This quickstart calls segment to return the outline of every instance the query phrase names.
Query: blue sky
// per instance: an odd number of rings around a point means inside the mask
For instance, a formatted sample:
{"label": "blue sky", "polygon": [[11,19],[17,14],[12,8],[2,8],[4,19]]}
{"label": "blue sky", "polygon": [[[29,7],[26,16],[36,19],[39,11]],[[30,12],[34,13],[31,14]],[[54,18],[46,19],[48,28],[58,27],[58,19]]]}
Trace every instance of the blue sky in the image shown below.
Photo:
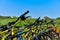
{"label": "blue sky", "polygon": [[0,15],[7,16],[19,16],[26,11],[29,10],[31,12],[27,15],[29,15],[33,17],[39,17],[43,18],[45,16],[49,16],[47,17],[53,18],[60,17],[60,0],[0,0]]}

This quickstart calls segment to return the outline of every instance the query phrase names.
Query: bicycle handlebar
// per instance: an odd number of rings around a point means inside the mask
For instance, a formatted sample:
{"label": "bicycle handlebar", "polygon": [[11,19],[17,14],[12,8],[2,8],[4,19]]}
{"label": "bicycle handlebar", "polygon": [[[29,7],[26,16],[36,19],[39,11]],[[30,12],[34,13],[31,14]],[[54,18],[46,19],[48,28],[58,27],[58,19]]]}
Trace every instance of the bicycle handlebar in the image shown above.
{"label": "bicycle handlebar", "polygon": [[[1,25],[0,30],[2,30],[3,31],[8,29],[7,24],[9,26],[14,25],[19,19],[24,20],[27,18],[29,18],[24,16],[30,12],[28,11],[27,11],[19,17],[18,18],[16,21],[10,22],[2,27]],[[10,28],[11,28],[12,27],[10,27]]]}
{"label": "bicycle handlebar", "polygon": [[24,28],[28,27],[26,28],[31,28],[31,26],[38,24],[40,20],[39,21],[40,17],[37,19],[36,20],[34,23],[28,25],[24,25],[27,27]]}
{"label": "bicycle handlebar", "polygon": [[19,17],[18,18],[16,21],[10,23],[10,25],[12,25],[16,23],[19,19],[24,20],[26,19],[25,15],[29,13],[29,11],[27,11]]}

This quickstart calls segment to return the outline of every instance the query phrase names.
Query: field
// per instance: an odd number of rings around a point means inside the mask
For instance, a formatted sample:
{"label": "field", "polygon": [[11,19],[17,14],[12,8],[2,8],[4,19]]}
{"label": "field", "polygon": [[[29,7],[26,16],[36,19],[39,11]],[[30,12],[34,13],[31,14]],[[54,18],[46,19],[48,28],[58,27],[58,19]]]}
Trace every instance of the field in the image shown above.
{"label": "field", "polygon": [[[23,21],[24,20],[18,20],[17,23],[16,23],[13,25],[14,27],[13,26],[11,30],[14,30],[13,34],[17,32],[17,29],[13,28],[16,26],[18,26],[20,28],[24,28],[24,25],[34,23],[36,19],[37,18],[35,18],[29,17],[31,18],[27,18],[27,19]],[[5,25],[9,23],[10,22],[12,22],[18,19],[16,18],[0,18],[0,25]],[[60,30],[60,19],[54,19],[54,20],[57,30]],[[0,36],[4,37],[1,39],[3,40],[4,38],[5,33],[1,31],[0,32]],[[47,23],[43,22],[44,26],[43,24],[44,29],[48,26],[45,24]],[[48,22],[52,21],[48,18],[47,19],[46,21]],[[52,26],[50,22],[49,26]],[[27,29],[23,30],[25,31],[29,30]],[[35,30],[37,29],[33,27]],[[41,30],[42,32],[44,31],[42,30]],[[49,20],[50,21],[48,21],[48,20]],[[38,26],[39,26],[39,25],[38,24]],[[38,28],[38,27],[37,26],[37,28]],[[33,30],[33,29],[32,28],[32,30]],[[32,32],[31,31],[31,33],[32,33]],[[38,32],[37,31],[37,33],[38,33]],[[2,33],[3,33],[3,34],[2,35]]]}
{"label": "field", "polygon": [[[20,20],[15,24],[18,26],[23,26],[25,24],[29,24],[34,22],[35,20],[35,18],[29,18],[24,21],[20,21]],[[0,18],[0,25],[4,25],[8,23],[9,22],[15,21],[17,18]],[[60,29],[60,19],[54,19],[56,27],[58,28],[56,29]]]}

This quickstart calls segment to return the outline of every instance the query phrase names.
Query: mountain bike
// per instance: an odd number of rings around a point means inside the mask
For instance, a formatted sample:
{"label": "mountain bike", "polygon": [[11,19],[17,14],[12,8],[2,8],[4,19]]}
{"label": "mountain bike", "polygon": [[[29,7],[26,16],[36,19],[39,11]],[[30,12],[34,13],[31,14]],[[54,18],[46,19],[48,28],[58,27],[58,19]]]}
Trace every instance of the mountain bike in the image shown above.
{"label": "mountain bike", "polygon": [[[14,25],[19,19],[24,20],[29,17],[28,16],[27,17],[25,17],[26,14],[29,13],[29,11],[26,12],[19,17],[18,18],[16,21],[10,22],[2,27],[2,26],[0,28],[1,31],[5,31],[5,30],[8,30],[8,32],[9,34],[6,35],[9,35],[11,32],[10,32],[12,30],[12,25]],[[3,40],[5,36],[2,39]],[[9,30],[8,29],[9,29]]]}

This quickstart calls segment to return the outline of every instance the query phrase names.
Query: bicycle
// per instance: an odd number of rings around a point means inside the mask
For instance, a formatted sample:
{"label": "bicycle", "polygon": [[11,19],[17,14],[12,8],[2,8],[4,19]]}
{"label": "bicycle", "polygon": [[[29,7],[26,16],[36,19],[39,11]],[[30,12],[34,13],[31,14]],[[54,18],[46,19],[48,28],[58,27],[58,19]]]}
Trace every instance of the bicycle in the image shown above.
{"label": "bicycle", "polygon": [[[3,31],[8,30],[8,32],[9,33],[11,31],[12,25],[14,25],[19,19],[24,20],[30,16],[25,17],[26,14],[30,12],[28,11],[26,12],[19,17],[18,18],[16,21],[10,22],[2,27],[1,25],[0,30]],[[11,29],[9,30],[7,29]],[[13,34],[12,33],[12,35],[13,35]],[[4,38],[3,37],[3,39],[4,39]]]}

